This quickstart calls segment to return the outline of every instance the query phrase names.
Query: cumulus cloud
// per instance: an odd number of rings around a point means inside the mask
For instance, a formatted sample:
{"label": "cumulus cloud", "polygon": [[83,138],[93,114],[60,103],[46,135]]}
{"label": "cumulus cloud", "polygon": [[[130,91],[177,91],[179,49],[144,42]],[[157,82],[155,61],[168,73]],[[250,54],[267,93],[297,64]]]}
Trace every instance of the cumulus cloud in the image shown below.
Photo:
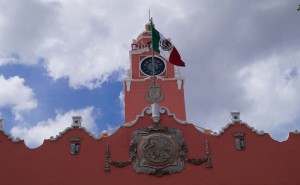
{"label": "cumulus cloud", "polygon": [[[240,1],[224,2],[207,1],[203,3],[199,10],[191,8],[186,15],[190,19],[198,19],[197,23],[192,24],[188,22],[180,23],[179,27],[188,26],[189,37],[182,37],[187,30],[181,29],[175,29],[176,23],[172,29],[178,42],[183,59],[187,62],[187,67],[181,71],[186,79],[185,87],[188,121],[210,128],[216,131],[220,130],[230,120],[230,111],[240,111],[242,120],[257,128],[274,133],[276,127],[286,132],[298,129],[295,121],[299,120],[298,96],[296,92],[300,90],[297,84],[298,76],[299,47],[300,43],[296,32],[300,27],[296,22],[298,16],[295,10],[295,4],[290,1],[258,1],[244,2]],[[188,2],[183,8],[192,7]],[[286,125],[293,125],[291,128]]]}
{"label": "cumulus cloud", "polygon": [[[120,0],[109,2],[104,0],[100,1],[77,1],[55,0],[29,0],[27,1],[17,0],[12,2],[6,1],[0,3],[0,46],[2,50],[0,53],[0,65],[5,65],[15,63],[28,65],[37,64],[41,58],[45,62],[44,67],[48,70],[48,75],[55,80],[63,78],[68,78],[70,87],[77,88],[87,88],[91,89],[100,87],[102,83],[108,80],[110,76],[117,75],[119,79],[129,65],[128,52],[130,48],[131,39],[140,33],[143,29],[144,24],[148,22],[148,10],[152,7],[160,7],[161,11],[154,11],[155,14],[165,17],[166,13],[172,11],[174,16],[168,17],[168,24],[172,24],[174,20],[185,20],[185,15],[184,10],[181,6],[182,2],[176,2],[170,1],[167,3],[159,1],[145,2],[134,0],[127,2]],[[134,22],[139,29],[132,28]]]}
{"label": "cumulus cloud", "polygon": [[83,120],[82,125],[82,126],[86,128],[92,132],[98,129],[96,125],[94,116],[93,116],[95,109],[94,107],[87,107],[83,109],[73,110],[71,110],[67,112],[63,113],[59,113],[55,118],[56,119],[49,119],[45,121],[38,122],[36,125],[32,126],[21,125],[15,126],[11,129],[11,133],[14,137],[18,137],[25,140],[26,145],[30,147],[30,148],[34,148],[41,145],[43,142],[45,138],[50,138],[51,136],[55,136],[57,135],[68,127],[70,127],[72,123],[72,117],[75,116],[81,116]]}
{"label": "cumulus cloud", "polygon": [[275,55],[256,62],[242,69],[238,73],[238,78],[244,90],[243,98],[249,103],[245,110],[245,119],[251,122],[255,126],[271,132],[278,127],[283,127],[293,122],[299,117],[300,111],[300,94],[298,93],[300,90],[300,80],[299,76],[300,64],[298,61],[300,60],[300,53],[298,54],[291,54],[279,56]]}
{"label": "cumulus cloud", "polygon": [[11,108],[11,110],[14,115],[16,120],[22,120],[22,114],[31,110],[37,107],[38,104],[32,89],[24,84],[25,80],[24,79],[17,76],[11,77],[7,79],[2,75],[0,75],[0,108],[7,107]]}
{"label": "cumulus cloud", "polygon": [[0,53],[0,65],[5,65],[15,63],[29,65],[36,64],[41,58],[45,61],[44,65],[48,72],[48,75],[55,80],[62,78],[67,78],[71,87],[76,88],[85,87],[91,89],[100,87],[103,82],[108,80],[112,74],[122,74],[124,69],[129,65],[128,60],[129,41],[124,47],[124,39],[129,39],[123,36],[120,30],[122,26],[118,27],[119,21],[110,21],[109,17],[116,11],[114,4],[101,1],[97,2],[93,1],[88,2],[84,1],[65,1],[61,0],[53,1],[41,1],[35,0],[23,1],[17,0],[12,3],[6,2],[1,2],[0,7],[0,46],[2,49]]}
{"label": "cumulus cloud", "polygon": [[56,3],[45,3],[35,0],[21,1],[23,0],[18,0],[14,1],[0,1],[0,45],[1,49],[0,54],[0,65],[10,64],[15,63],[28,65],[32,65],[37,63],[40,56],[37,50],[44,41],[45,37],[50,34],[55,26],[55,20],[57,16],[58,12],[58,7]]}

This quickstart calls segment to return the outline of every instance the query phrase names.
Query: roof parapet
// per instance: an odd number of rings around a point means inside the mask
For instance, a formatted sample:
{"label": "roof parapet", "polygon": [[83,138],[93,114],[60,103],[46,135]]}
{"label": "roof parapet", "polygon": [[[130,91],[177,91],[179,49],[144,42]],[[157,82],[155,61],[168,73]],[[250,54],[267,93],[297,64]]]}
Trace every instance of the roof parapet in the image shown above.
{"label": "roof parapet", "polygon": [[237,122],[241,122],[240,117],[240,112],[234,111],[235,112],[231,112],[231,119],[233,123]]}
{"label": "roof parapet", "polygon": [[80,116],[73,116],[72,118],[73,120],[72,127],[81,127],[82,119],[82,117]]}

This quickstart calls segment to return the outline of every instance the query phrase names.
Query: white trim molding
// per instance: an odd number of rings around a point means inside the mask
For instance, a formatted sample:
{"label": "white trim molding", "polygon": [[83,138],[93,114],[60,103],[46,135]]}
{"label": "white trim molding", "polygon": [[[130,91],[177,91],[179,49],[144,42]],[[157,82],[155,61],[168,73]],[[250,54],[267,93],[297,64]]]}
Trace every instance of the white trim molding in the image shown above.
{"label": "white trim molding", "polygon": [[[137,123],[139,119],[140,118],[145,116],[145,113],[149,115],[153,113],[152,112],[151,107],[145,107],[141,112],[141,114],[136,116],[136,118],[134,120],[124,124],[125,127],[131,127]],[[177,118],[175,114],[170,112],[170,110],[166,107],[160,107],[160,111],[159,109],[160,114],[165,114],[166,112],[168,116],[173,117],[173,118],[176,122],[180,124],[185,125],[187,124],[187,121],[185,120],[181,120]]]}

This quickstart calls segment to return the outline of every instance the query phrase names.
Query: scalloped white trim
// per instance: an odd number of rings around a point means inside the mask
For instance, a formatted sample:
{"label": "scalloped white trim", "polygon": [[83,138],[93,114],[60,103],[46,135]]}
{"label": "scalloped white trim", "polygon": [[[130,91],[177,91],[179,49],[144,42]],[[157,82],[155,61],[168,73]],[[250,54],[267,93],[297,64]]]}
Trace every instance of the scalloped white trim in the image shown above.
{"label": "scalloped white trim", "polygon": [[51,136],[49,140],[52,141],[54,141],[61,137],[69,130],[76,128],[84,130],[88,135],[89,133],[89,137],[90,136],[94,139],[98,140],[102,138],[102,136],[100,135],[96,135],[87,130],[86,128],[81,126],[82,127],[68,127],[57,135],[55,137]]}
{"label": "scalloped white trim", "polygon": [[22,140],[18,137],[14,137],[10,134],[7,134],[4,130],[0,130],[0,132],[3,132],[5,136],[6,135],[8,138],[9,139],[13,142],[18,142]]}
{"label": "scalloped white trim", "polygon": [[223,128],[217,133],[218,132],[214,132],[212,135],[217,137],[224,133],[226,129],[227,129],[232,125],[236,124],[240,124],[244,125],[248,128],[254,133],[256,133],[256,134],[261,136],[265,134],[265,132],[263,130],[259,131],[253,127],[249,126],[247,123],[243,122],[233,123],[235,122],[232,122],[228,123],[225,127],[221,127]]}
{"label": "scalloped white trim", "polygon": [[[152,112],[151,107],[145,107],[142,111],[140,115],[137,115],[135,119],[132,121],[124,124],[125,127],[131,127],[136,124],[138,120],[140,117],[144,117],[145,113],[147,114],[151,114]],[[167,112],[167,115],[173,117],[176,122],[183,125],[187,124],[188,123],[184,120],[182,120],[178,119],[174,113],[170,113],[169,109],[166,107],[160,107],[160,113],[163,114]]]}
{"label": "scalloped white trim", "polygon": [[187,121],[186,120],[182,120],[178,119],[174,113],[170,113],[170,110],[166,107],[162,107],[160,108],[166,111],[167,111],[168,116],[170,116],[174,118],[176,122],[180,124],[185,125],[187,124]]}
{"label": "scalloped white trim", "polygon": [[143,48],[138,49],[134,50],[132,50],[131,49],[130,54],[140,54],[145,52],[149,52],[150,51],[149,47],[145,47]]}

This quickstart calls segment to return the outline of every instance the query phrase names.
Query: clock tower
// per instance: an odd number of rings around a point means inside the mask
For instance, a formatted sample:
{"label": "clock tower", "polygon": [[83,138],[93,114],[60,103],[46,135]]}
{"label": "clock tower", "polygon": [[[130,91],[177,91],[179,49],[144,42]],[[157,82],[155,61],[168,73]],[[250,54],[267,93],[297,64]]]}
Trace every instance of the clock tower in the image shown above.
{"label": "clock tower", "polygon": [[160,56],[158,53],[154,52],[155,87],[153,81],[152,53],[151,42],[151,27],[150,23],[145,25],[145,31],[140,34],[137,38],[132,41],[131,46],[131,51],[129,52],[130,58],[131,66],[127,73],[127,76],[124,82],[125,106],[125,122],[129,123],[135,120],[137,115],[141,114],[145,107],[150,107],[154,102],[154,98],[155,98],[160,107],[166,107],[169,111],[169,113],[174,114],[179,120],[185,121],[186,119],[184,95],[184,81],[180,74],[179,68],[175,68],[173,64],[170,63]]}

